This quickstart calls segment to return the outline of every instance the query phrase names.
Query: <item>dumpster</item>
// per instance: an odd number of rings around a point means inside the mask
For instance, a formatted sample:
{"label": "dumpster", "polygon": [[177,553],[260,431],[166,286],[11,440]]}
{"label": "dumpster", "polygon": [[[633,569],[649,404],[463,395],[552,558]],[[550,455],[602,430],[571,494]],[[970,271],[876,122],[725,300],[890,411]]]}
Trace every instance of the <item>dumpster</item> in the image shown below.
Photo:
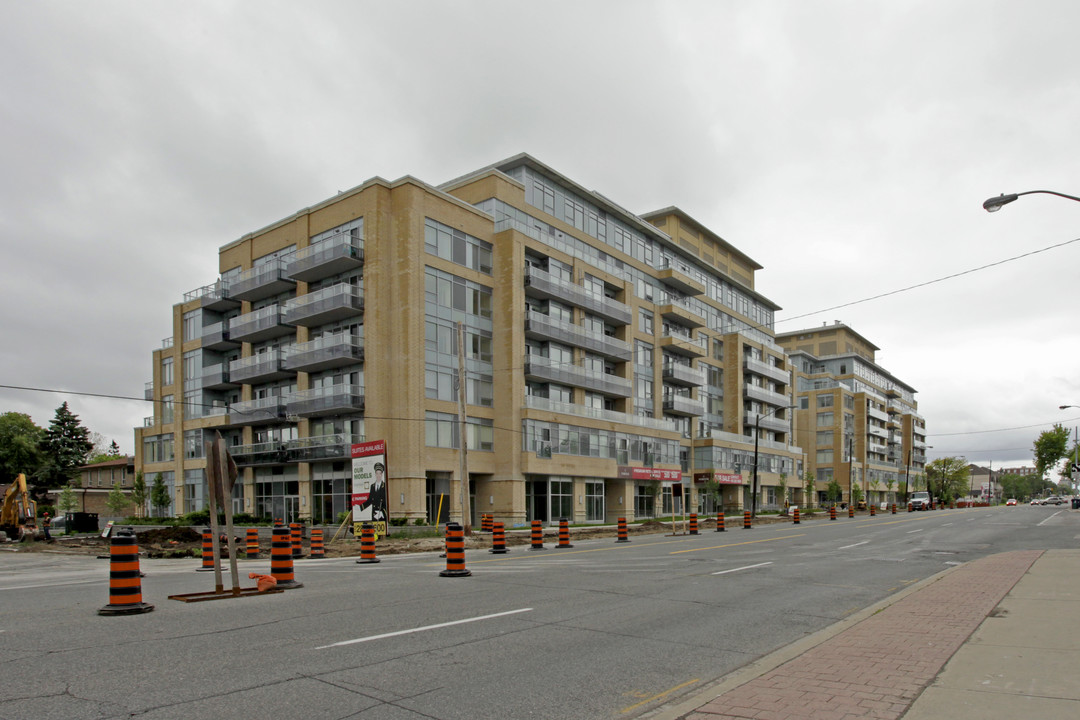
{"label": "dumpster", "polygon": [[95,533],[99,531],[98,514],[96,513],[77,512],[68,514],[68,528],[70,532],[81,533]]}
{"label": "dumpster", "polygon": [[1080,509],[1080,498],[1073,497],[1071,501],[1071,509]]}

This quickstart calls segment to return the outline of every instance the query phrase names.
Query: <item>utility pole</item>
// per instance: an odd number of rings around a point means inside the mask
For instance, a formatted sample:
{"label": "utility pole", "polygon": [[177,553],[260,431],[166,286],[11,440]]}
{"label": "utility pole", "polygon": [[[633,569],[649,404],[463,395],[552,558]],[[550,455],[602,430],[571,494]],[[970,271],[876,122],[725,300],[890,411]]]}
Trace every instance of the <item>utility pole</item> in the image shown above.
{"label": "utility pole", "polygon": [[459,464],[459,472],[461,500],[462,524],[465,536],[471,536],[471,516],[469,492],[469,480],[467,452],[466,403],[467,392],[464,352],[464,324],[458,321],[457,326],[458,382],[458,423],[460,439]]}

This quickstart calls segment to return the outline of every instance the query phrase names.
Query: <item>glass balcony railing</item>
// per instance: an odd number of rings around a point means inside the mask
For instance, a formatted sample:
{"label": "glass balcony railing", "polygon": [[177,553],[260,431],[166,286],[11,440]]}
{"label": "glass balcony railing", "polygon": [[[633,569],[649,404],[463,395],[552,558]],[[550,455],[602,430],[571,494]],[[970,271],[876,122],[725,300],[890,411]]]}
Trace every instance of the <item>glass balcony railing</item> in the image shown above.
{"label": "glass balcony railing", "polygon": [[286,365],[286,360],[289,354],[287,348],[274,348],[265,352],[231,361],[229,365],[229,374],[232,382],[250,384],[277,380],[295,376],[295,371],[289,369]]}
{"label": "glass balcony railing", "polygon": [[530,355],[525,360],[525,375],[530,378],[581,387],[606,395],[626,398],[632,395],[632,384],[630,380],[606,373],[589,370],[570,363],[553,362],[548,358]]}
{"label": "glass balcony railing", "polygon": [[526,312],[525,330],[527,334],[579,347],[622,362],[629,362],[632,358],[632,347],[626,342],[613,337],[588,331],[584,327],[536,312]]}
{"label": "glass balcony railing", "polygon": [[296,329],[285,322],[281,306],[276,303],[231,319],[229,323],[230,340],[248,342],[260,342],[294,333]]}
{"label": "glass balcony railing", "polygon": [[350,414],[363,410],[365,404],[364,387],[359,385],[339,384],[310,389],[290,394],[287,398],[287,414],[305,417]]}
{"label": "glass balcony railing", "polygon": [[289,324],[313,327],[362,315],[364,308],[363,289],[347,283],[340,283],[288,300],[285,304],[283,321]]}
{"label": "glass balcony railing", "polygon": [[290,278],[307,282],[312,282],[362,266],[364,258],[362,240],[354,237],[348,232],[343,232],[294,253],[287,263],[286,272]]}
{"label": "glass balcony railing", "polygon": [[232,298],[238,300],[255,301],[265,299],[289,290],[295,287],[296,282],[287,276],[284,262],[280,259],[275,259],[244,271],[229,283],[229,288]]}
{"label": "glass balcony railing", "polygon": [[652,418],[558,401],[535,396],[526,396],[526,408],[542,410],[586,418],[590,418],[616,422],[659,431],[678,432],[678,427],[671,421],[659,418]]}
{"label": "glass balcony railing", "polygon": [[283,398],[279,396],[274,396],[233,403],[228,409],[229,425],[254,425],[281,422],[285,421],[285,403]]}
{"label": "glass balcony railing", "polygon": [[596,294],[582,286],[533,267],[527,267],[525,279],[526,292],[532,296],[562,300],[579,307],[619,325],[628,325],[632,319],[632,313],[627,305],[601,294]]}
{"label": "glass balcony railing", "polygon": [[286,361],[286,368],[307,372],[314,372],[364,362],[364,347],[363,338],[348,332],[327,335],[308,342],[294,344]]}

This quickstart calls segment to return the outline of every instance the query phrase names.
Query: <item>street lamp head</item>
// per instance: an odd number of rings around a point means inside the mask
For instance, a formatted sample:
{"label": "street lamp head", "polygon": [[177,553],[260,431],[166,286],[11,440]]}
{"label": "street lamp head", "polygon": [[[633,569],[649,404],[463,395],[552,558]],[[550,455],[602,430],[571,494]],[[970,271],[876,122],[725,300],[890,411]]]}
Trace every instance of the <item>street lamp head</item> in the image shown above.
{"label": "street lamp head", "polygon": [[1070,405],[1062,405],[1058,408],[1062,410],[1070,408],[1076,408],[1080,407],[1080,406]]}
{"label": "street lamp head", "polygon": [[984,209],[988,212],[997,212],[1004,205],[1014,201],[1018,198],[1018,194],[1010,194],[1008,195],[1002,194],[997,197],[993,197],[986,200],[983,204]]}

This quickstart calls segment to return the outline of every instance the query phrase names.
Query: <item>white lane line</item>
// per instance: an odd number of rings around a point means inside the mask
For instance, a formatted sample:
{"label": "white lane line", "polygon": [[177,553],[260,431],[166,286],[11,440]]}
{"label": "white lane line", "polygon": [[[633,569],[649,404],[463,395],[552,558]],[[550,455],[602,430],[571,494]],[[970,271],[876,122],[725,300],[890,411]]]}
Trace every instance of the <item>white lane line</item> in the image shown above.
{"label": "white lane line", "polygon": [[1043,525],[1048,522],[1062,512],[1062,511],[1059,510],[1049,517],[1047,518],[1043,521],[1037,524],[1037,527],[1041,527]]}
{"label": "white lane line", "polygon": [[912,534],[917,532],[921,532],[924,530],[922,529],[918,529],[916,530],[908,531],[907,534]]}
{"label": "white lane line", "polygon": [[850,545],[837,548],[842,550],[844,549],[848,549],[869,543],[869,541],[864,541]]}
{"label": "white lane line", "polygon": [[764,562],[758,564],[737,568],[711,573],[713,575],[720,575],[739,571],[749,569],[765,566],[773,564],[772,562]]}
{"label": "white lane line", "polygon": [[404,635],[479,621],[532,611],[532,607],[515,610],[432,625],[361,638],[343,641],[315,648],[316,649],[323,649],[354,644]]}
{"label": "white lane line", "polygon": [[103,583],[99,578],[95,580],[88,580],[46,583],[16,586],[0,587],[0,591],[31,589],[46,587],[55,587],[95,583]]}

